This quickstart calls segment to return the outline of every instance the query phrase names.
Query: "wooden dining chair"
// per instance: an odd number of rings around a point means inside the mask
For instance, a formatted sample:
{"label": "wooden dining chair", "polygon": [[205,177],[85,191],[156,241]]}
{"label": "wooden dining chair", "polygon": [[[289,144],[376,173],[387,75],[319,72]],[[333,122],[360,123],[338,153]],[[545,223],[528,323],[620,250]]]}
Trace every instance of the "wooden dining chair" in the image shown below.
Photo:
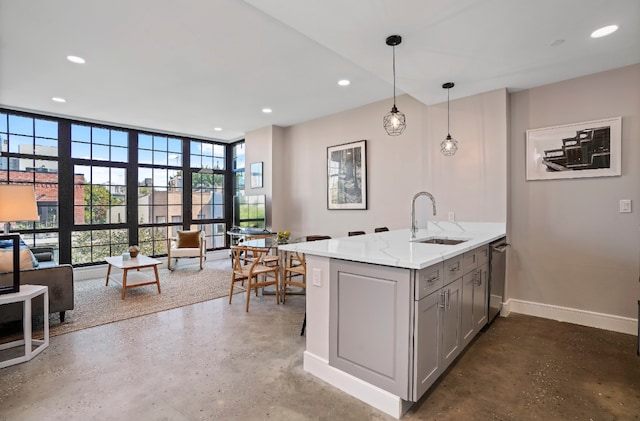
{"label": "wooden dining chair", "polygon": [[[290,259],[291,264],[284,267],[283,282],[283,304],[285,303],[286,299],[287,286],[295,286],[306,289],[306,262],[303,254],[296,251],[297,252],[292,252],[293,259]],[[299,275],[302,277],[300,281],[293,277]]]}
{"label": "wooden dining chair", "polygon": [[[306,290],[306,263],[304,254],[297,252],[290,252],[284,269],[283,280],[283,305],[286,301],[287,285],[296,286]],[[332,239],[330,236],[318,235],[313,235],[305,237],[306,241],[316,241],[328,239]],[[299,280],[293,277],[296,276],[302,278]]]}
{"label": "wooden dining chair", "polygon": [[[271,254],[271,247],[266,249],[266,253],[262,257],[264,264],[270,266],[277,266],[279,263],[279,257]],[[259,239],[264,239],[266,240],[271,239],[275,236],[271,235],[265,235],[261,234],[259,235],[250,235],[245,237],[244,241]],[[250,255],[245,257],[245,261],[253,261],[254,257]]]}
{"label": "wooden dining chair", "polygon": [[322,240],[331,239],[331,236],[321,235],[308,235],[310,236],[306,236],[305,239],[307,242],[312,241],[317,241]]}
{"label": "wooden dining chair", "polygon": [[348,231],[348,236],[353,236],[364,235],[366,234],[365,231],[350,231],[349,233]]}
{"label": "wooden dining chair", "polygon": [[[279,266],[266,266],[262,261],[268,250],[243,246],[232,246],[233,263],[229,299],[229,304],[231,304],[234,291],[234,287],[246,292],[246,313],[249,309],[251,291],[254,290],[257,296],[258,289],[266,286],[275,285],[275,295],[277,304],[279,304],[279,277],[278,279]],[[254,260],[245,265],[245,256],[250,253]],[[244,281],[248,282],[244,287]],[[239,281],[241,285],[236,285]],[[267,276],[268,275],[273,275],[273,277]]]}
{"label": "wooden dining chair", "polygon": [[375,233],[384,232],[386,232],[390,230],[386,227],[379,227],[374,229]]}

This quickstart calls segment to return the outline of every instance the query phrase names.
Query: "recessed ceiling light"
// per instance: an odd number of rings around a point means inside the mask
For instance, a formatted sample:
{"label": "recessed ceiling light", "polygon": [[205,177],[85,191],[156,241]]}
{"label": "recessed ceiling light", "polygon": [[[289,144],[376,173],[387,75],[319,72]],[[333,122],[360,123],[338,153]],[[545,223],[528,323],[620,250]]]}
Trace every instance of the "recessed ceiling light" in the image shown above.
{"label": "recessed ceiling light", "polygon": [[84,64],[85,63],[85,59],[82,58],[77,56],[70,55],[66,57],[68,60],[74,63],[80,64]]}
{"label": "recessed ceiling light", "polygon": [[213,129],[215,130],[213,131],[222,131],[222,128],[218,127],[217,127]]}
{"label": "recessed ceiling light", "polygon": [[598,29],[593,32],[592,31],[591,37],[594,38],[598,38],[606,36],[611,34],[616,31],[617,31],[618,27],[617,25],[610,25]]}
{"label": "recessed ceiling light", "polygon": [[549,45],[553,47],[558,46],[564,43],[566,41],[563,39],[557,39],[553,41],[549,44]]}
{"label": "recessed ceiling light", "polygon": [[341,79],[343,80],[339,80],[338,83],[341,86],[348,86],[350,83],[350,81],[345,79]]}
{"label": "recessed ceiling light", "polygon": [[61,103],[65,103],[67,101],[63,98],[59,97],[52,97],[51,99],[55,102]]}
{"label": "recessed ceiling light", "polygon": [[272,109],[270,108],[264,108],[263,107],[262,112],[267,114],[272,112]]}

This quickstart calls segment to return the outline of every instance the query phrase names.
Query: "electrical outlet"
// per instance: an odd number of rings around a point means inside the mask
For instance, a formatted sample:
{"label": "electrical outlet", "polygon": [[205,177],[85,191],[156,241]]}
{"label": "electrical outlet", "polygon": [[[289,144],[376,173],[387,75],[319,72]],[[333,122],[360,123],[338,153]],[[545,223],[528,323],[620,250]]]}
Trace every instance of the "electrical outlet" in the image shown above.
{"label": "electrical outlet", "polygon": [[455,222],[455,212],[453,211],[449,211],[448,214],[448,221],[451,222]]}
{"label": "electrical outlet", "polygon": [[317,268],[313,268],[312,273],[312,282],[314,286],[322,287],[322,273],[321,269]]}
{"label": "electrical outlet", "polygon": [[620,200],[619,205],[619,212],[622,213],[631,213],[632,211],[631,199],[625,199],[624,200]]}

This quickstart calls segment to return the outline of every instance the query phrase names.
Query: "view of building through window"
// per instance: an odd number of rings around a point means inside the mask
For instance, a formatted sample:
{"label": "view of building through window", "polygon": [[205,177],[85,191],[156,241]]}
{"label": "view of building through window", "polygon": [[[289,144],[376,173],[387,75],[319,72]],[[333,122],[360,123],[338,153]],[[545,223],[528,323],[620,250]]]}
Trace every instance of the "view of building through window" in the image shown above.
{"label": "view of building through window", "polygon": [[[0,109],[0,183],[34,184],[40,220],[35,222],[15,221],[11,231],[18,231],[28,245],[52,245],[56,251],[56,259],[63,257],[61,263],[80,265],[102,262],[108,256],[118,255],[127,250],[130,244],[139,244],[142,254],[154,256],[167,254],[167,239],[183,229],[203,229],[209,250],[226,246],[226,231],[231,222],[231,190],[244,190],[244,173],[237,170],[244,167],[244,142],[229,145],[120,128],[113,128]],[[226,186],[226,179],[235,181],[232,188]],[[233,160],[226,164],[229,153]],[[61,151],[71,151],[66,157]]]}

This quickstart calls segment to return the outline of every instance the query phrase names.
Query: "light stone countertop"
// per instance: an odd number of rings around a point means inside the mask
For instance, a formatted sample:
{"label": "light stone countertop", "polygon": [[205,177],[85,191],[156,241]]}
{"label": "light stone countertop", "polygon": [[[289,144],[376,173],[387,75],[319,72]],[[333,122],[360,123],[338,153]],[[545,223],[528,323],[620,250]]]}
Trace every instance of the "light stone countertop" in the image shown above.
{"label": "light stone countertop", "polygon": [[[306,254],[352,261],[412,269],[421,269],[455,256],[498,239],[506,235],[506,223],[429,222],[428,229],[420,229],[416,235],[416,240],[410,241],[410,229],[403,229],[379,233],[373,233],[359,236],[335,238],[336,239],[280,245],[279,249],[289,251],[298,251]],[[423,244],[415,241],[436,237],[452,239],[464,239],[468,241],[455,245]]]}

